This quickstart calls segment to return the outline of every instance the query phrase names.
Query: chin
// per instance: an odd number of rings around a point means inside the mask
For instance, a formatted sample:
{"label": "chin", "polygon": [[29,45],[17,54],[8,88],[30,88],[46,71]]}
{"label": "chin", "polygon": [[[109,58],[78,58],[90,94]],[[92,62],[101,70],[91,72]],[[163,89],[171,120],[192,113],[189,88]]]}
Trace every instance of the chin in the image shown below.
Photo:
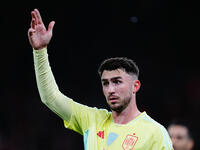
{"label": "chin", "polygon": [[123,106],[116,106],[112,107],[113,106],[109,107],[112,108],[110,109],[117,112],[121,112],[125,109],[124,108]]}

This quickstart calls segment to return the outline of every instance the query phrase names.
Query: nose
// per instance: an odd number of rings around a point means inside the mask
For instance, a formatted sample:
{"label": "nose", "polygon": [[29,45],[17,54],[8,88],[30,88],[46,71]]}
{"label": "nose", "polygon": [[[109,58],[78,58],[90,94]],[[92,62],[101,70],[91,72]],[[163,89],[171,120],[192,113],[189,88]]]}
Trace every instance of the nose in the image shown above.
{"label": "nose", "polygon": [[108,93],[111,94],[115,92],[115,88],[111,83],[108,87]]}

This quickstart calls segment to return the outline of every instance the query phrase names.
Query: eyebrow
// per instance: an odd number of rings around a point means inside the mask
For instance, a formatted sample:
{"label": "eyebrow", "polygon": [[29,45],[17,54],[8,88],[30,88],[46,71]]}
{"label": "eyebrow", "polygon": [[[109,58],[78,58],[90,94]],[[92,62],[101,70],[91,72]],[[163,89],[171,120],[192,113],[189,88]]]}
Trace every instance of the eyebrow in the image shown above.
{"label": "eyebrow", "polygon": [[[111,80],[123,79],[122,78],[121,76],[119,76],[111,78]],[[103,79],[100,81],[104,82],[109,80],[108,79]]]}

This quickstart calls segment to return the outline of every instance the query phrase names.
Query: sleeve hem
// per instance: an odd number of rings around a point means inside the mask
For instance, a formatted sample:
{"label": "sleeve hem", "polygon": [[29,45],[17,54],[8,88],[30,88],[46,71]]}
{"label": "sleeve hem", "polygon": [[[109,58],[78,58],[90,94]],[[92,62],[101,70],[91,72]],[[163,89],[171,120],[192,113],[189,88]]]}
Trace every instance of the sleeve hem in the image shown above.
{"label": "sleeve hem", "polygon": [[39,53],[43,53],[47,51],[47,50],[46,46],[45,48],[43,48],[39,50],[37,50],[33,48],[33,52],[39,54]]}

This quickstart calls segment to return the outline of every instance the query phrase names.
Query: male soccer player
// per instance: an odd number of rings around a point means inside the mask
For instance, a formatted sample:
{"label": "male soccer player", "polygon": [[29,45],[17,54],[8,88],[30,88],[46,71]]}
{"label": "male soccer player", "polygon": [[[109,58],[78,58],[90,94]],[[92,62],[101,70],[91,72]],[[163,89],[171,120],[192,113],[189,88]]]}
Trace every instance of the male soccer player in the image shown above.
{"label": "male soccer player", "polygon": [[83,135],[84,139],[84,146],[85,150],[173,150],[170,138],[166,129],[160,124],[154,120],[144,112],[139,111],[136,104],[136,94],[140,87],[139,74],[139,70],[136,64],[130,59],[122,57],[111,58],[103,61],[98,70],[101,79],[103,91],[107,102],[111,110],[111,112],[105,109],[92,108],[78,103],[61,93],[58,88],[49,64],[47,51],[47,47],[51,39],[55,21],[50,22],[47,31],[43,23],[38,9],[34,9],[31,13],[32,17],[30,29],[28,31],[28,38],[33,49],[35,70],[37,83],[42,102],[48,106],[49,108],[63,119],[65,127],[75,131]]}
{"label": "male soccer player", "polygon": [[191,132],[188,125],[187,126],[184,122],[180,121],[172,121],[168,127],[169,128],[167,128],[172,141],[173,146],[174,150],[192,150],[192,149],[194,146],[194,140],[192,136]]}

